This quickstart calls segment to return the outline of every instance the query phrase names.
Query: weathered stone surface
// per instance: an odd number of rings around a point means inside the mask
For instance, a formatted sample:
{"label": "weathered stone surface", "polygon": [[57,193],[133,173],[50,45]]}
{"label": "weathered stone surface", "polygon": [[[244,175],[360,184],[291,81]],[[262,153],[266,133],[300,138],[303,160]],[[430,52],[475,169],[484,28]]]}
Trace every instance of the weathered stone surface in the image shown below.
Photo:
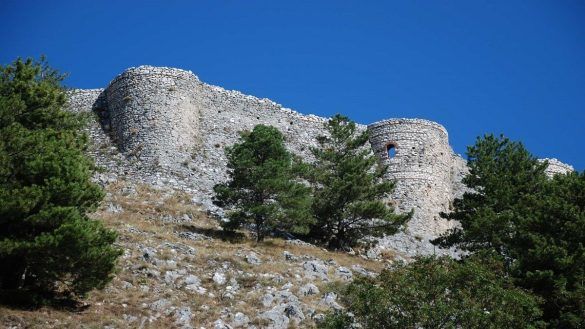
{"label": "weathered stone surface", "polygon": [[335,276],[340,279],[345,280],[351,280],[353,276],[353,274],[351,270],[345,267],[338,267],[335,271]]}
{"label": "weathered stone surface", "polygon": [[175,324],[179,327],[185,329],[189,329],[193,328],[191,325],[191,320],[192,316],[193,316],[190,308],[188,307],[181,307],[175,311]]}
{"label": "weathered stone surface", "polygon": [[299,293],[304,296],[307,296],[319,294],[319,288],[315,285],[311,283],[307,283],[299,289]]}
{"label": "weathered stone surface", "polygon": [[247,327],[250,321],[249,317],[245,315],[245,314],[241,312],[237,312],[234,316],[232,323],[233,327],[237,328],[242,327]]}
{"label": "weathered stone surface", "polygon": [[341,304],[340,306],[337,302],[337,294],[333,292],[327,292],[323,297],[320,303],[336,310],[338,310],[342,309]]}
{"label": "weathered stone surface", "polygon": [[250,264],[255,265],[259,265],[263,262],[261,260],[256,253],[252,252],[251,252],[247,255],[246,256],[246,261]]}
{"label": "weathered stone surface", "polygon": [[324,264],[324,262],[323,261],[311,260],[312,261],[307,261],[303,263],[303,267],[305,271],[305,276],[309,277],[310,278],[319,278],[322,280],[327,281],[328,279],[328,266]]}
{"label": "weathered stone surface", "polygon": [[212,278],[215,284],[220,285],[224,285],[227,281],[225,274],[222,272],[215,272]]}

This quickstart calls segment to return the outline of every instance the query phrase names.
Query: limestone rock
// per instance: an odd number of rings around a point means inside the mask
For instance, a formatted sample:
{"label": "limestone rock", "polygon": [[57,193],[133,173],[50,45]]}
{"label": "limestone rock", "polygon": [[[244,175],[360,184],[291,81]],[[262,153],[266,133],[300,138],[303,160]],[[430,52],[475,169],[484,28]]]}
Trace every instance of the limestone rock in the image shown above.
{"label": "limestone rock", "polygon": [[225,274],[222,272],[215,272],[212,278],[216,285],[224,285],[227,281]]}
{"label": "limestone rock", "polygon": [[249,264],[256,265],[260,265],[262,262],[256,253],[252,252],[251,252],[246,256],[246,260]]}
{"label": "limestone rock", "polygon": [[233,317],[232,326],[236,328],[243,327],[247,327],[250,321],[249,317],[245,315],[245,314],[241,312],[237,312]]}
{"label": "limestone rock", "polygon": [[353,276],[352,271],[349,269],[345,267],[338,267],[335,271],[335,276],[343,280],[351,280]]}
{"label": "limestone rock", "polygon": [[322,261],[312,260],[310,261],[306,261],[303,263],[303,267],[305,271],[305,276],[309,277],[310,278],[318,278],[324,281],[328,281],[329,280],[328,275],[328,266],[323,263],[325,262]]}
{"label": "limestone rock", "polygon": [[311,283],[307,283],[299,289],[299,293],[304,296],[307,296],[319,294],[319,288],[315,285]]}

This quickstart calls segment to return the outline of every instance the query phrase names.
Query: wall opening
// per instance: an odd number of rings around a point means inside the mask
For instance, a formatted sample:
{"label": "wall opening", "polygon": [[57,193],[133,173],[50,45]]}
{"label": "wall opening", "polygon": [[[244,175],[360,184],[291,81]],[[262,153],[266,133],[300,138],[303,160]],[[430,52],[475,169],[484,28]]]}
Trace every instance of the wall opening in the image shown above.
{"label": "wall opening", "polygon": [[386,145],[386,152],[389,159],[394,158],[396,155],[396,146],[394,143],[390,143]]}

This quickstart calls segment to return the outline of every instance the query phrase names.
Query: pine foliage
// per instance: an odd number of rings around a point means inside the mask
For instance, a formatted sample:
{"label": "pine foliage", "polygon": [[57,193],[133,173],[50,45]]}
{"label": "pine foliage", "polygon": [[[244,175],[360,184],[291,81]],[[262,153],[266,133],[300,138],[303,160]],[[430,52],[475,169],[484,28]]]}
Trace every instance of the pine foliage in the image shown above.
{"label": "pine foliage", "polygon": [[100,222],[87,218],[86,213],[94,209],[103,197],[103,193],[99,187],[90,181],[93,165],[83,152],[86,148],[87,138],[81,131],[82,121],[78,116],[63,110],[66,98],[61,83],[63,76],[48,66],[44,60],[38,61],[17,59],[13,64],[0,67],[0,291],[23,293],[39,300],[56,295],[71,297],[82,296],[94,288],[102,288],[110,281],[115,262],[121,252],[111,244],[116,240],[116,234],[104,228]]}
{"label": "pine foliage", "polygon": [[358,132],[355,123],[347,117],[337,114],[325,124],[328,135],[318,137],[319,147],[311,149],[316,161],[311,167],[309,178],[312,184],[314,197],[312,211],[317,221],[310,234],[332,249],[341,249],[355,246],[365,236],[380,236],[394,233],[410,218],[410,214],[396,215],[386,200],[394,187],[394,183],[384,178],[387,169],[366,145],[368,138],[368,131]]}
{"label": "pine foliage", "polygon": [[543,318],[552,328],[581,328],[585,326],[585,173],[572,173],[565,175],[557,175],[552,179],[547,179],[544,171],[548,163],[541,163],[518,142],[513,142],[506,138],[490,135],[478,139],[475,145],[468,148],[469,167],[470,171],[463,181],[471,190],[454,202],[454,211],[441,216],[461,222],[461,227],[450,231],[435,242],[443,246],[456,246],[468,251],[494,250],[506,260],[507,273],[513,276],[518,285],[532,291],[544,299]]}
{"label": "pine foliage", "polygon": [[289,231],[295,233],[306,233],[312,220],[310,212],[311,197],[309,188],[298,180],[297,176],[299,168],[292,154],[285,148],[283,135],[273,126],[257,125],[252,132],[242,134],[240,142],[226,149],[228,164],[229,181],[215,186],[215,204],[226,209],[229,220],[223,224],[226,229],[234,229],[244,224],[252,224],[256,234],[257,241],[262,241],[266,235],[277,229]]}

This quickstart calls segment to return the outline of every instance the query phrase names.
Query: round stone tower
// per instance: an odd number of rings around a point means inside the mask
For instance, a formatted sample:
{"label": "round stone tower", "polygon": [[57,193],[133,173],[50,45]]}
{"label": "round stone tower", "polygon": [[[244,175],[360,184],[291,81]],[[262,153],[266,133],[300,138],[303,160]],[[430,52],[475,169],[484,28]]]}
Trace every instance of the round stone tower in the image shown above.
{"label": "round stone tower", "polygon": [[199,108],[195,99],[195,90],[200,83],[197,77],[190,72],[178,69],[159,67],[141,66],[136,68],[130,68],[115,78],[109,85],[105,91],[108,112],[111,125],[111,134],[121,151],[130,156],[134,156],[146,162],[154,165],[171,166],[176,165],[193,151],[199,135]]}
{"label": "round stone tower", "polygon": [[[448,134],[445,128],[437,123],[426,120],[416,119],[390,119],[367,125],[373,150],[388,167],[387,177],[397,182],[391,199],[396,209],[400,212],[408,212],[414,209],[414,214],[405,233],[411,241],[419,245],[426,244],[426,248],[432,248],[427,240],[437,237],[453,224],[439,217],[439,212],[448,210],[452,192],[452,174],[453,152],[448,142]],[[419,250],[414,253],[428,253],[428,250]],[[403,248],[408,247],[403,245],[393,247]]]}

